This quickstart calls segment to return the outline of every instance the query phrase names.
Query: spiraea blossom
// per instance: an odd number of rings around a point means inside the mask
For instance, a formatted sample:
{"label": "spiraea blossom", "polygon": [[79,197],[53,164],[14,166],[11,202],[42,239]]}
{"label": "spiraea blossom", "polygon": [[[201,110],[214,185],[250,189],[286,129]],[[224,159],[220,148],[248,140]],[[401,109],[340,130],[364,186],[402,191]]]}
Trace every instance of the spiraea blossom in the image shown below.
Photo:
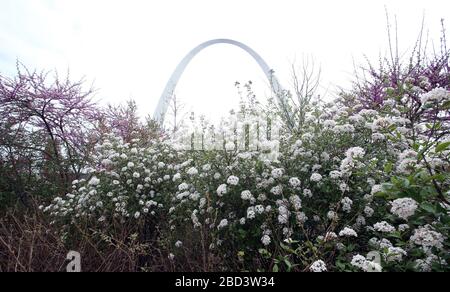
{"label": "spiraea blossom", "polygon": [[182,183],[178,186],[178,190],[180,191],[184,191],[189,189],[189,185],[186,183]]}
{"label": "spiraea blossom", "polygon": [[227,183],[230,185],[235,186],[239,184],[239,178],[235,176],[230,176],[229,178],[228,176]]}
{"label": "spiraea blossom", "polygon": [[227,193],[227,185],[225,184],[220,185],[217,189],[217,195],[220,197]]}
{"label": "spiraea blossom", "polygon": [[352,159],[361,159],[363,158],[365,154],[365,150],[363,148],[359,147],[352,147],[347,150],[345,154],[346,157]]}
{"label": "spiraea blossom", "polygon": [[322,180],[322,176],[318,173],[313,173],[310,178],[311,181],[316,182],[320,182]]}
{"label": "spiraea blossom", "polygon": [[188,175],[193,176],[197,175],[198,173],[198,172],[197,168],[193,167],[191,167],[187,172]]}
{"label": "spiraea blossom", "polygon": [[284,172],[283,169],[279,168],[272,170],[271,174],[274,179],[277,179],[282,177]]}
{"label": "spiraea blossom", "polygon": [[445,102],[450,100],[450,91],[440,87],[438,87],[426,93],[421,95],[420,100],[423,106],[425,106],[431,104],[437,104]]}
{"label": "spiraea blossom", "polygon": [[349,213],[350,212],[352,208],[353,202],[350,198],[346,197],[344,197],[341,201],[342,206],[342,210],[345,212]]}
{"label": "spiraea blossom", "polygon": [[98,178],[94,176],[94,177],[91,178],[89,182],[89,185],[92,186],[96,186],[100,183],[100,179],[98,179]]}
{"label": "spiraea blossom", "polygon": [[289,217],[290,217],[290,213],[289,209],[285,206],[284,205],[280,205],[278,209],[279,214],[278,217],[278,221],[280,224],[284,224],[288,223]]}
{"label": "spiraea blossom", "polygon": [[416,201],[410,198],[399,198],[401,199],[397,199],[392,202],[391,212],[401,218],[405,220],[414,215],[416,210],[418,207],[418,205]]}
{"label": "spiraea blossom", "polygon": [[291,179],[290,177],[289,183],[292,187],[296,188],[300,186],[301,185],[301,181],[296,177],[292,177]]}
{"label": "spiraea blossom", "polygon": [[447,264],[444,260],[440,260],[436,255],[432,254],[428,254],[425,259],[417,259],[415,262],[415,267],[418,271],[423,272],[428,272],[432,271],[433,265],[438,265],[447,266]]}
{"label": "spiraea blossom", "polygon": [[321,260],[316,260],[310,267],[310,271],[313,272],[326,272],[327,270],[325,262]]}
{"label": "spiraea blossom", "polygon": [[370,206],[366,206],[364,209],[364,213],[366,217],[370,217],[369,218],[373,216],[374,212],[374,211]]}
{"label": "spiraea blossom", "polygon": [[224,220],[221,220],[217,228],[220,229],[222,229],[226,227],[227,225],[228,227],[228,220],[226,219],[222,219]]}
{"label": "spiraea blossom", "polygon": [[379,184],[375,184],[377,185],[373,185],[371,190],[371,194],[374,195],[378,193],[383,191],[383,186]]}
{"label": "spiraea blossom", "polygon": [[327,218],[331,220],[336,220],[338,218],[338,214],[334,211],[329,211],[327,214]]}
{"label": "spiraea blossom", "polygon": [[408,149],[403,152],[399,155],[399,159],[397,165],[397,171],[400,173],[405,174],[409,174],[413,172],[417,167],[417,160],[418,154],[416,151]]}
{"label": "spiraea blossom", "polygon": [[386,221],[383,221],[375,223],[373,227],[376,231],[384,233],[391,233],[396,231],[395,227],[394,227],[387,222]]}
{"label": "spiraea blossom", "polygon": [[270,245],[271,241],[271,239],[269,235],[264,235],[261,239],[262,244],[265,246],[266,246]]}
{"label": "spiraea blossom", "polygon": [[351,175],[352,171],[355,169],[361,168],[363,165],[361,161],[365,154],[365,150],[363,148],[359,147],[353,147],[348,149],[345,153],[345,157],[341,162],[340,169],[340,173],[348,176]]}
{"label": "spiraea blossom", "polygon": [[283,187],[280,185],[276,185],[278,186],[273,187],[270,191],[272,194],[277,195],[281,195],[283,192]]}
{"label": "spiraea blossom", "polygon": [[334,170],[329,173],[330,178],[334,179],[338,179],[340,178],[342,174],[338,171],[336,170]]}
{"label": "spiraea blossom", "polygon": [[433,227],[429,225],[425,225],[427,226],[420,227],[414,230],[414,232],[410,239],[411,242],[417,245],[421,246],[425,249],[429,249],[434,247],[440,249],[443,247],[444,237],[443,235],[433,230]]}
{"label": "spiraea blossom", "polygon": [[380,264],[372,261],[367,260],[364,256],[358,254],[353,257],[350,264],[366,272],[381,272],[382,268]]}
{"label": "spiraea blossom", "polygon": [[250,220],[255,218],[256,217],[256,213],[254,207],[249,207],[247,210],[247,219],[251,219]]}
{"label": "spiraea blossom", "polygon": [[345,227],[344,229],[339,232],[339,236],[344,237],[358,237],[357,233],[352,229],[348,227]]}
{"label": "spiraea blossom", "polygon": [[250,201],[253,197],[253,196],[249,190],[246,190],[242,192],[241,195],[242,200],[245,200]]}
{"label": "spiraea blossom", "polygon": [[303,192],[303,196],[308,197],[306,198],[311,198],[313,195],[311,190],[309,189],[304,189]]}
{"label": "spiraea blossom", "polygon": [[399,247],[395,247],[391,246],[390,247],[389,246],[384,254],[384,257],[387,262],[401,262],[406,255],[407,257],[407,252],[403,249]]}

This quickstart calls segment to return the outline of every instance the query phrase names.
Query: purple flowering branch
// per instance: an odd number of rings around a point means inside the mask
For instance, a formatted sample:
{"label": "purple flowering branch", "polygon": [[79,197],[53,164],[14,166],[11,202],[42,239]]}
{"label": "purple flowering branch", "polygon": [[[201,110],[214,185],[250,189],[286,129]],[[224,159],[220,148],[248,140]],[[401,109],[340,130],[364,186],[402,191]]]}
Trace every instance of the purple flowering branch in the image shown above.
{"label": "purple flowering branch", "polygon": [[71,82],[68,76],[61,80],[57,75],[51,80],[48,73],[31,71],[23,66],[17,66],[18,73],[16,77],[10,78],[0,75],[0,114],[2,125],[0,129],[0,144],[2,148],[9,147],[16,155],[11,156],[21,159],[17,154],[26,149],[40,152],[43,160],[52,164],[49,175],[55,170],[59,177],[59,183],[61,187],[67,186],[73,175],[79,175],[82,167],[79,161],[85,161],[89,152],[85,150],[93,141],[93,130],[101,114],[96,105],[92,100],[93,89],[83,90],[83,81]]}

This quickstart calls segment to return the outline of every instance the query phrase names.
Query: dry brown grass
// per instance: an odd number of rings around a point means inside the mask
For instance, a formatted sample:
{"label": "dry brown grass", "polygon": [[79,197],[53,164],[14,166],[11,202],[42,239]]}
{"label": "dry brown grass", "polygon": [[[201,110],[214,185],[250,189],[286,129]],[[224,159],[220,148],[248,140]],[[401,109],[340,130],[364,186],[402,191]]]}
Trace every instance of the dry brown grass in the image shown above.
{"label": "dry brown grass", "polygon": [[12,212],[2,215],[0,219],[0,272],[64,272],[68,263],[66,259],[67,253],[72,250],[80,252],[82,271],[89,272],[125,272],[148,271],[169,271],[173,269],[165,253],[161,251],[154,239],[143,241],[136,232],[136,228],[129,226],[120,226],[112,233],[107,234],[84,226],[74,226],[69,236],[67,232],[63,233],[57,228],[49,223],[47,218],[38,211],[34,210],[26,213],[18,212]]}
{"label": "dry brown grass", "polygon": [[[108,223],[107,228],[89,225],[86,221],[68,227],[50,224],[50,218],[37,209],[37,204],[33,204],[27,211],[15,209],[0,215],[0,272],[65,272],[68,262],[66,258],[69,251],[78,251],[81,256],[81,268],[83,272],[173,272],[178,271],[189,272],[222,271],[224,261],[209,250],[210,240],[207,227],[201,229],[200,235],[192,230],[184,230],[183,234],[174,235],[163,222],[143,222],[141,226],[133,223],[113,222]],[[183,239],[183,247],[177,248],[171,246],[169,238],[178,236]],[[167,256],[173,251],[176,255],[176,261],[171,261]]]}
{"label": "dry brown grass", "polygon": [[60,238],[55,234],[50,226],[36,214],[30,215],[20,215],[13,213],[4,215],[0,222],[0,271],[19,272],[52,271],[60,271],[64,270],[67,251]]}

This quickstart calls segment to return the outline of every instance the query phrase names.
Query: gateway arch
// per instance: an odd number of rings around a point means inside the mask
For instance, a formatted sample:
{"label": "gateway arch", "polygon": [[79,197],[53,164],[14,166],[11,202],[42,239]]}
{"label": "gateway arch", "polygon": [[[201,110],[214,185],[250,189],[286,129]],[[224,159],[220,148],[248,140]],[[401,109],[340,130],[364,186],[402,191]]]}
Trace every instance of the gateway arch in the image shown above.
{"label": "gateway arch", "polygon": [[169,80],[160,98],[154,114],[154,119],[161,124],[163,123],[168,107],[173,96],[173,93],[181,76],[190,62],[199,52],[208,47],[215,44],[228,44],[236,46],[247,52],[258,64],[271,84],[272,90],[278,98],[278,102],[282,103],[283,101],[279,94],[283,89],[275,76],[274,77],[273,71],[262,58],[261,56],[248,46],[240,42],[229,39],[214,39],[201,44],[189,52],[181,61],[176,68]]}

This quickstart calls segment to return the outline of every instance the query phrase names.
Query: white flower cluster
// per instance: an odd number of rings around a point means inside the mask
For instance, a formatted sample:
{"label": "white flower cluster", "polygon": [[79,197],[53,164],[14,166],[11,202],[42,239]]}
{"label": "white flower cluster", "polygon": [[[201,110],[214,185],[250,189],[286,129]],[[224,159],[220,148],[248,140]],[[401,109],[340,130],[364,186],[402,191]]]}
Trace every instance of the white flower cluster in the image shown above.
{"label": "white flower cluster", "polygon": [[331,210],[327,212],[327,218],[330,220],[337,220],[338,216],[338,215],[335,211],[331,211]]}
{"label": "white flower cluster", "polygon": [[375,248],[381,252],[386,262],[401,262],[403,259],[403,257],[407,256],[407,252],[403,249],[399,247],[395,247],[389,240],[384,238],[380,240],[376,238],[372,238],[369,242],[370,245]]}
{"label": "white flower cluster", "polygon": [[193,176],[197,175],[199,173],[197,169],[198,168],[192,167],[187,171],[187,173],[188,175]]}
{"label": "white flower cluster", "polygon": [[371,206],[366,206],[364,209],[364,213],[366,217],[370,217],[369,218],[373,216],[374,212],[373,208],[369,207]]}
{"label": "white flower cluster", "polygon": [[441,234],[435,231],[431,225],[425,225],[427,226],[420,227],[414,230],[414,234],[411,236],[410,241],[415,244],[421,246],[426,250],[427,250],[434,247],[439,249],[443,249],[444,236]]}
{"label": "white flower cluster", "polygon": [[325,262],[321,260],[318,260],[311,264],[310,269],[311,272],[326,272],[327,270]]}
{"label": "white flower cluster", "polygon": [[374,186],[373,184],[371,191],[371,195],[374,195],[378,193],[383,191],[383,186],[379,184],[375,184]]}
{"label": "white flower cluster", "polygon": [[220,185],[217,189],[217,195],[220,197],[226,194],[227,194],[227,185],[225,184]]}
{"label": "white flower cluster", "polygon": [[290,177],[289,184],[294,188],[296,188],[300,186],[301,185],[301,181],[296,177],[292,177],[291,179]]}
{"label": "white flower cluster", "polygon": [[274,179],[278,179],[282,177],[284,172],[283,169],[279,168],[272,170],[271,174]]}
{"label": "white flower cluster", "polygon": [[375,223],[373,227],[376,231],[384,233],[391,233],[396,231],[395,227],[394,227],[387,222],[386,221],[383,221]]}
{"label": "white flower cluster", "polygon": [[80,218],[88,218],[103,224],[113,218],[133,218],[137,220],[145,216],[156,216],[158,211],[164,208],[160,198],[161,194],[155,191],[173,176],[174,165],[162,161],[172,156],[170,148],[162,142],[157,140],[147,148],[137,148],[131,143],[125,143],[121,140],[111,135],[101,144],[95,146],[95,154],[93,158],[96,162],[95,167],[88,168],[83,171],[91,178],[77,180],[72,183],[72,190],[62,198],[55,198],[52,204],[43,208],[44,212],[49,212],[56,220],[70,218],[72,222]]}
{"label": "white flower cluster", "polygon": [[352,147],[347,150],[345,154],[346,157],[342,160],[340,167],[340,170],[342,174],[351,175],[353,169],[357,169],[362,167],[363,165],[361,161],[365,154],[365,150],[363,148],[359,147]]}
{"label": "white flower cluster", "polygon": [[222,229],[226,227],[227,225],[228,227],[228,221],[227,219],[223,219],[223,221],[222,219],[218,226],[218,229]]}
{"label": "white flower cluster", "polygon": [[440,87],[438,87],[420,96],[423,107],[429,104],[438,103],[442,103],[450,100],[450,91]]}
{"label": "white flower cluster", "polygon": [[351,264],[352,265],[366,272],[381,272],[382,268],[380,264],[372,261],[367,260],[364,256],[357,254],[359,255],[355,255],[352,259]]}
{"label": "white flower cluster", "polygon": [[95,176],[91,178],[88,184],[90,186],[95,186],[99,185],[100,181],[100,179],[99,179]]}
{"label": "white flower cluster", "polygon": [[439,264],[443,266],[447,266],[447,264],[444,259],[440,260],[436,255],[432,254],[428,254],[426,258],[424,259],[417,259],[415,262],[415,268],[422,272],[430,272],[432,269],[433,264]]}
{"label": "white flower cluster", "polygon": [[247,210],[247,219],[251,219],[249,220],[256,218],[256,212],[254,207],[249,207]]}
{"label": "white flower cluster", "polygon": [[269,235],[264,235],[261,239],[262,244],[265,246],[266,246],[270,245],[271,241],[271,239]]}
{"label": "white flower cluster", "polygon": [[414,200],[410,198],[399,198],[401,199],[397,199],[392,202],[391,212],[401,218],[405,220],[414,215],[418,206],[417,202]]}
{"label": "white flower cluster", "polygon": [[417,158],[418,154],[416,151],[408,149],[408,150],[403,151],[399,156],[397,168],[397,172],[403,174],[410,174],[416,169],[417,163]]}
{"label": "white flower cluster", "polygon": [[344,237],[358,237],[358,236],[355,230],[352,229],[348,227],[345,227],[344,229],[339,232],[339,236]]}
{"label": "white flower cluster", "polygon": [[278,222],[281,224],[287,224],[289,220],[290,214],[290,212],[288,208],[283,204],[281,204],[278,208],[279,215],[278,216]]}
{"label": "white flower cluster", "polygon": [[250,201],[254,200],[254,198],[250,191],[248,190],[246,190],[241,193],[241,199],[245,201]]}
{"label": "white flower cluster", "polygon": [[282,194],[283,193],[283,189],[282,185],[278,185],[276,186],[272,188],[271,188],[270,192],[273,194],[278,196]]}
{"label": "white flower cluster", "polygon": [[347,150],[345,154],[347,158],[354,159],[361,159],[363,158],[365,154],[365,150],[363,148],[359,147],[352,147]]}
{"label": "white flower cluster", "polygon": [[318,173],[313,173],[310,178],[311,181],[314,182],[320,182],[322,180],[322,176]]}
{"label": "white flower cluster", "polygon": [[341,201],[342,206],[342,210],[347,213],[349,213],[350,212],[352,208],[353,202],[350,198],[346,197],[344,197]]}
{"label": "white flower cluster", "polygon": [[235,176],[230,176],[229,178],[228,176],[227,182],[230,186],[231,185],[235,186],[239,184],[239,178]]}

